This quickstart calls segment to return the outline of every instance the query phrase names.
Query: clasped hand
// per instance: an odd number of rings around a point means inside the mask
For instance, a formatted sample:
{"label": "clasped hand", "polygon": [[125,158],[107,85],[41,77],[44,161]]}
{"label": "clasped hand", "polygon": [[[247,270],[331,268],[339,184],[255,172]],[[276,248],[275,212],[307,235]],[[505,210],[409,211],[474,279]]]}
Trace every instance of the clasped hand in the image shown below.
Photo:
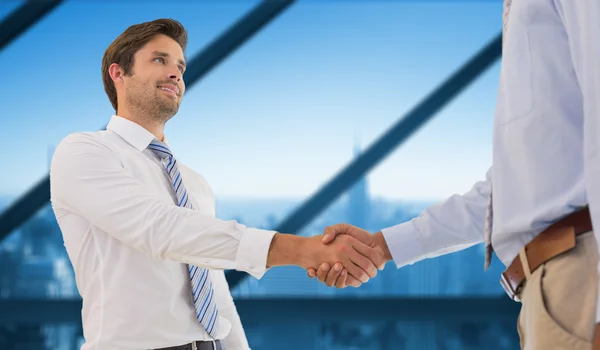
{"label": "clasped hand", "polygon": [[310,239],[312,247],[308,249],[314,249],[313,259],[306,267],[310,278],[316,277],[322,282],[331,287],[344,288],[348,286],[358,287],[377,275],[377,271],[383,269],[386,262],[392,259],[381,233],[372,234],[365,230],[348,224],[338,224],[325,228],[323,235],[315,236]]}

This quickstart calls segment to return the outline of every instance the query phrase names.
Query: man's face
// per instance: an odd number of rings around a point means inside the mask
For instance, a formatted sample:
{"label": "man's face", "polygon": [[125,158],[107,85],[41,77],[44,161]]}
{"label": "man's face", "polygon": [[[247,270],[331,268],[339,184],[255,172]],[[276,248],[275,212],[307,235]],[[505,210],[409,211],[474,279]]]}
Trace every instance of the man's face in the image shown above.
{"label": "man's face", "polygon": [[177,113],[185,90],[185,86],[182,76],[185,69],[184,55],[181,48],[177,42],[165,35],[157,35],[136,53],[131,71],[131,75],[123,77],[124,96],[126,102],[129,106],[146,112],[148,117],[160,122],[165,123]]}

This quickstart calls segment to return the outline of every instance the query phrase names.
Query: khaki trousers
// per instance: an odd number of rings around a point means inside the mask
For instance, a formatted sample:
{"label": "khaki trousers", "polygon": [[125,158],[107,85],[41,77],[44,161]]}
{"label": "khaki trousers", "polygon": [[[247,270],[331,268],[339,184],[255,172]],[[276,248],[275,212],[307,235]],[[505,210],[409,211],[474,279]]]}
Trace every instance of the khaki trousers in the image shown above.
{"label": "khaki trousers", "polygon": [[[593,231],[577,236],[577,244],[575,248],[552,259],[531,273],[525,263],[523,268],[527,279],[520,293],[522,305],[517,324],[522,350],[592,350],[592,344],[596,323],[596,306],[598,295],[598,264],[599,258],[598,249]],[[522,261],[525,261],[523,249],[520,254]]]}

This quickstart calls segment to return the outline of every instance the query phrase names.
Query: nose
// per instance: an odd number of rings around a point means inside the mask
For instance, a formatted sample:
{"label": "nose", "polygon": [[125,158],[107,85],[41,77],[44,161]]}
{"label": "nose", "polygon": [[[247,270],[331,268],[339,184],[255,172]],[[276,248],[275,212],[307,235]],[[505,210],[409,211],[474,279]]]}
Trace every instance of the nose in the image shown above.
{"label": "nose", "polygon": [[179,82],[180,81],[182,77],[182,73],[179,68],[179,67],[171,65],[169,65],[166,72],[169,80],[171,80]]}
{"label": "nose", "polygon": [[172,80],[179,82],[181,79],[181,74],[179,73],[170,73],[168,76],[169,79]]}

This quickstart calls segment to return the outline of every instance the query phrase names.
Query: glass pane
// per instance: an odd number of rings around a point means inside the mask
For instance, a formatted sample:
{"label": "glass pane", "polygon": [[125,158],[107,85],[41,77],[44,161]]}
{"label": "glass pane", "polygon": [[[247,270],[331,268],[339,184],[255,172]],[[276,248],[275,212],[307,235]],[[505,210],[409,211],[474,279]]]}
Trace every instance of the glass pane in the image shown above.
{"label": "glass pane", "polygon": [[[170,122],[167,133],[181,160],[204,175],[217,193],[218,217],[225,219],[235,218],[251,226],[273,228],[298,205],[351,161],[357,148],[365,148],[497,33],[500,27],[500,5],[493,3],[430,3],[311,2],[295,4],[190,91],[177,117]],[[134,1],[121,5],[90,2],[68,2],[0,56],[3,62],[21,61],[29,79],[16,79],[16,72],[8,72],[17,85],[3,90],[15,103],[7,107],[9,138],[3,138],[4,146],[21,150],[6,155],[21,175],[5,177],[2,192],[7,203],[45,174],[53,146],[69,132],[102,128],[112,111],[105,97],[99,75],[99,61],[106,45],[128,24],[176,14],[172,8],[157,2],[139,12]],[[357,186],[351,196],[343,196],[299,233],[306,235],[320,233],[329,223],[363,221],[372,231],[410,219],[429,204],[468,187],[482,176],[489,165],[490,149],[489,139],[498,71],[497,64],[434,119],[369,174],[362,187]],[[272,269],[262,280],[246,279],[234,293],[239,296],[276,295],[370,295],[463,294],[471,290],[469,282],[448,286],[441,269],[447,259],[467,260],[467,254],[481,254],[476,248],[465,252],[419,264],[398,271],[389,266],[379,277],[360,289],[335,290],[308,279],[300,268]],[[196,52],[251,7],[247,2],[216,3],[188,4],[181,20],[190,30],[190,52]],[[15,235],[3,245],[7,251],[10,243],[25,239]],[[55,232],[55,222],[45,221],[49,231]],[[366,208],[369,215],[361,219],[357,213]],[[453,157],[440,157],[440,149]],[[498,286],[490,284],[489,290],[495,293]],[[82,46],[73,51],[72,42]],[[86,15],[73,16],[78,10]]]}
{"label": "glass pane", "polygon": [[149,2],[140,7],[140,1],[110,2],[88,1],[71,1],[63,4],[0,54],[0,65],[12,68],[5,71],[5,78],[12,84],[4,84],[0,89],[4,101],[12,101],[3,107],[2,114],[6,132],[10,136],[0,139],[0,147],[20,150],[17,152],[7,152],[4,159],[20,172],[19,176],[4,175],[0,187],[0,192],[15,196],[26,190],[47,173],[48,149],[52,149],[67,134],[75,131],[96,130],[105,126],[107,121],[114,112],[104,92],[100,73],[102,54],[111,41],[131,24],[163,17],[177,18],[188,28],[190,41],[187,54],[191,57],[253,7],[256,1],[236,2],[182,2],[178,5],[168,2]]}
{"label": "glass pane", "polygon": [[5,0],[1,2],[0,3],[0,21],[4,20],[5,18],[24,3],[24,1],[20,0]]}
{"label": "glass pane", "polygon": [[[217,196],[217,215],[223,219],[236,219],[251,226],[273,228],[348,163],[472,55],[500,31],[501,2],[438,2],[302,1],[295,4],[190,90],[177,117],[168,124],[169,139],[182,161],[206,177]],[[47,173],[48,161],[55,145],[69,132],[102,128],[112,112],[103,90],[100,75],[100,59],[107,44],[130,24],[160,17],[174,17],[184,22],[190,33],[189,56],[197,52],[258,2],[149,2],[142,8],[138,1],[120,2],[68,1],[0,54],[11,83],[0,88],[8,103],[3,108],[5,137],[0,140],[4,150],[5,162],[12,164],[19,176],[5,171],[0,186],[0,205],[2,209]],[[490,136],[499,68],[497,63],[428,124],[369,173],[365,178],[298,233],[305,235],[319,234],[327,225],[348,221],[373,231],[410,219],[429,205],[452,194],[465,191],[486,172],[491,156]],[[234,292],[235,297],[409,296],[436,295],[499,294],[497,260],[484,275],[481,248],[476,248],[396,270],[391,263],[378,277],[359,289],[336,290],[313,281],[299,268],[272,269],[259,281],[247,277]],[[400,342],[409,348],[435,347],[434,341],[457,348],[480,347],[473,338],[498,339],[497,348],[514,348],[517,341],[511,327],[495,321],[487,328],[456,322],[449,324],[433,320],[421,322],[333,322],[282,324],[275,309],[264,317],[270,324],[255,323],[245,326],[252,347],[270,349],[289,345],[289,333],[305,349],[321,347],[345,349],[371,341],[384,349]],[[72,271],[54,218],[48,204],[0,245],[0,298],[76,298]],[[79,325],[38,329],[36,325],[8,331],[41,338],[56,349],[79,347],[81,332]],[[4,338],[3,327],[0,331],[0,349]]]}
{"label": "glass pane", "polygon": [[63,240],[53,212],[50,205],[46,205],[34,216],[9,235],[9,237],[0,243],[0,298],[79,298],[74,279],[73,270],[63,245]]}

